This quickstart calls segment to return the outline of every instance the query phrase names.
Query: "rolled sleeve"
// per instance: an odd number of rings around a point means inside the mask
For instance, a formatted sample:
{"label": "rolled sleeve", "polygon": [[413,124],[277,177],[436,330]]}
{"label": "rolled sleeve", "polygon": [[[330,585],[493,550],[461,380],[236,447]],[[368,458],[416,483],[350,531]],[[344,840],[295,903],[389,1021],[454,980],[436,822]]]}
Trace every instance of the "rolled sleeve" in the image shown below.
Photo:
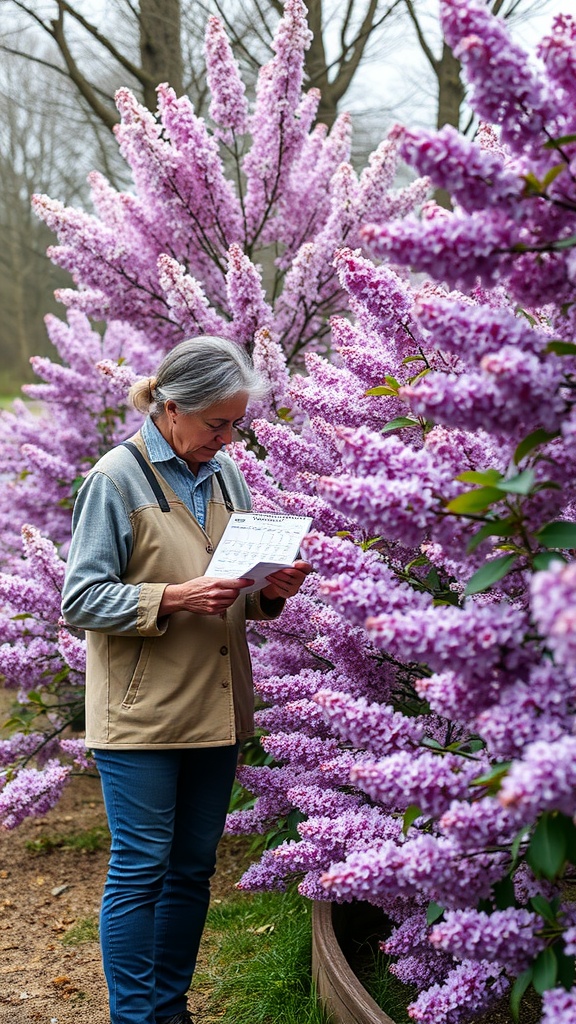
{"label": "rolled sleeve", "polygon": [[145,583],[140,586],[140,591],[137,612],[137,630],[140,635],[147,636],[156,636],[164,634],[168,626],[169,616],[159,617],[159,608],[165,588],[168,584],[162,583]]}

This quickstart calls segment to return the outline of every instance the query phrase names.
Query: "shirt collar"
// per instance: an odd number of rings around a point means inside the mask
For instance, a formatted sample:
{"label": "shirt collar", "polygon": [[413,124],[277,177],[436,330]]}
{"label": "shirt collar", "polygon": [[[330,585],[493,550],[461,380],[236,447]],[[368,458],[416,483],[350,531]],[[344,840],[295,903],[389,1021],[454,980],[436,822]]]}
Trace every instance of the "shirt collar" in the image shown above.
{"label": "shirt collar", "polygon": [[149,415],[142,425],[141,432],[151,463],[174,462],[196,480],[200,482],[216,472],[221,472],[221,464],[214,458],[200,465],[198,474],[195,476],[189,468],[185,461],[178,456],[156,426]]}

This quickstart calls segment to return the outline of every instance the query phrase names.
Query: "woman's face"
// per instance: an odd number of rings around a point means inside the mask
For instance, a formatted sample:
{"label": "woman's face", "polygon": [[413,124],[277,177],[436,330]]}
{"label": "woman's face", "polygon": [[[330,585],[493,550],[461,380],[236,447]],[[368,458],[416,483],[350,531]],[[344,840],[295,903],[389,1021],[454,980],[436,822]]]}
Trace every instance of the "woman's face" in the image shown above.
{"label": "woman's face", "polygon": [[163,416],[155,423],[179,457],[185,460],[191,470],[196,474],[200,464],[207,462],[226,444],[231,441],[234,428],[243,420],[247,407],[248,395],[244,392],[240,392],[231,398],[214,404],[198,413],[182,413],[173,401],[166,402]]}

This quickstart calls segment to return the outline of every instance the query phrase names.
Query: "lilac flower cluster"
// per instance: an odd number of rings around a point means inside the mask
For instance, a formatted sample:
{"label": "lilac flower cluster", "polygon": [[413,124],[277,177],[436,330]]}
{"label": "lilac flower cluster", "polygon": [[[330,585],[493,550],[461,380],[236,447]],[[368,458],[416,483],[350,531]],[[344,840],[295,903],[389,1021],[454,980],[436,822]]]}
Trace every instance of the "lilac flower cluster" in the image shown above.
{"label": "lilac flower cluster", "polygon": [[[59,594],[74,487],[97,457],[132,431],[136,421],[125,409],[126,388],[183,335],[220,333],[249,349],[272,388],[231,453],[246,476],[257,510],[311,514],[315,524],[302,549],[317,570],[276,621],[254,623],[250,637],[264,748],[273,763],[241,767],[238,778],[255,797],[254,807],[229,816],[231,832],[263,831],[297,810],[299,837],[268,851],[240,882],[243,888],[281,886],[294,875],[309,899],[369,899],[397,926],[388,944],[398,978],[416,980],[420,993],[409,1009],[414,1021],[453,1024],[494,1001],[541,949],[540,920],[528,901],[555,898],[557,886],[538,877],[534,824],[576,813],[575,745],[573,523],[576,517],[574,309],[576,22],[560,16],[539,49],[542,71],[509,39],[504,24],[477,0],[441,0],[445,36],[467,71],[475,112],[486,121],[473,142],[454,132],[394,129],[358,175],[350,164],[350,119],[343,114],[330,130],[314,123],[319,94],[302,92],[304,53],[310,41],[303,0],[287,0],[268,64],[261,70],[251,110],[222,25],[211,18],[206,39],[211,125],[166,86],[160,87],[157,118],[120,89],[118,141],[133,177],[133,192],[118,192],[98,174],[92,174],[93,216],[38,196],[35,208],[60,237],[52,258],[73,274],[76,287],[61,291],[69,323],[47,323],[60,359],[34,361],[41,382],[27,392],[42,408],[38,418],[22,403],[5,415],[0,459],[6,559],[0,577],[0,671],[23,700],[46,679],[69,704],[81,698],[84,645],[59,622]],[[1,766],[14,774],[0,794],[1,815],[10,827],[55,801],[72,767],[90,764],[80,739],[15,735],[0,747]],[[574,1016],[573,994],[555,988],[543,997],[544,1022]],[[426,177],[395,193],[392,186],[399,153]],[[516,899],[506,910],[478,910],[478,900],[494,901],[498,882]],[[452,193],[453,211],[425,201],[431,184]],[[574,947],[574,919],[561,910],[567,953]],[[425,927],[429,901],[444,907],[444,919]],[[263,276],[256,260],[263,249],[279,253]],[[105,336],[91,329],[88,316],[107,320]],[[54,734],[65,724],[50,707],[46,712]],[[366,241],[383,262],[376,267],[361,247]],[[24,560],[17,541],[21,522],[26,523]],[[430,276],[412,282],[408,267]]]}
{"label": "lilac flower cluster", "polygon": [[490,914],[470,909],[448,911],[442,922],[432,928],[428,941],[435,947],[451,953],[460,959],[499,961],[514,975],[520,974],[544,947],[546,941],[537,933],[542,932],[544,921],[539,915],[524,909],[511,908]]}

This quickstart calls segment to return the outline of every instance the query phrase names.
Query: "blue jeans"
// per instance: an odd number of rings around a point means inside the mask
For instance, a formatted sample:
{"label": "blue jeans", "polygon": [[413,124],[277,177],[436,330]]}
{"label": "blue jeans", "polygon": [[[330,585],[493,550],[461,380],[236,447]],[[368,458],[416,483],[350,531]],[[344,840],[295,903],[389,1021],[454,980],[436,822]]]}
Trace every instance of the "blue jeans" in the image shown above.
{"label": "blue jeans", "polygon": [[210,878],[215,869],[217,844],[222,834],[237,763],[238,746],[172,750],[95,750],[112,838],[109,868],[101,908],[101,940],[104,968],[109,990],[111,1024],[155,1024],[155,1018],[168,1017],[184,1010],[209,903]]}

